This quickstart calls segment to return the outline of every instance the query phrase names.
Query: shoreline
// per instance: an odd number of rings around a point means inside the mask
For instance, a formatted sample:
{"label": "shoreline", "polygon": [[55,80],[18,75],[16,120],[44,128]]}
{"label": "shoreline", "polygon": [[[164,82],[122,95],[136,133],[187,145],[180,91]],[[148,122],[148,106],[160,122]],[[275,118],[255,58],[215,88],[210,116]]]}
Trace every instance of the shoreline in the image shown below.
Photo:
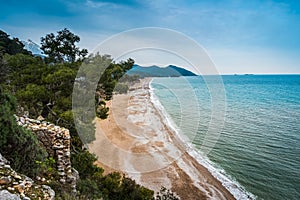
{"label": "shoreline", "polygon": [[135,84],[128,94],[122,95],[115,95],[112,101],[107,104],[110,108],[108,120],[96,120],[96,139],[93,143],[89,144],[89,150],[98,156],[98,160],[97,164],[104,168],[106,172],[119,171],[136,180],[136,182],[157,192],[163,186],[173,191],[182,199],[236,199],[222,184],[219,180],[212,175],[208,168],[199,163],[187,150],[187,146],[164,121],[164,117],[159,109],[151,102],[150,85],[151,78],[143,79],[139,84]]}
{"label": "shoreline", "polygon": [[220,167],[216,166],[214,162],[213,164],[208,157],[202,155],[199,151],[187,138],[187,136],[180,135],[178,131],[179,131],[172,119],[166,111],[157,97],[154,92],[154,90],[151,86],[153,79],[153,77],[149,83],[150,92],[150,96],[153,106],[158,110],[161,117],[163,122],[165,123],[172,132],[173,136],[176,137],[176,141],[179,141],[184,147],[187,154],[199,164],[208,170],[209,173],[216,179],[233,195],[235,199],[244,200],[249,200],[256,199],[255,195],[249,192],[234,179],[227,175],[225,171]]}

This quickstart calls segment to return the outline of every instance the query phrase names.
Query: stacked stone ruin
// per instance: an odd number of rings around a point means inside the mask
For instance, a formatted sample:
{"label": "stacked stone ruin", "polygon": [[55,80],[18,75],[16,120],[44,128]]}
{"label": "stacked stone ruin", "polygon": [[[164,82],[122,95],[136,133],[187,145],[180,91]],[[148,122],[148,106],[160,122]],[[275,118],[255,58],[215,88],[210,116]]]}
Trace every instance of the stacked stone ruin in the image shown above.
{"label": "stacked stone ruin", "polygon": [[76,191],[76,184],[78,177],[78,172],[71,167],[70,154],[70,141],[71,137],[68,129],[61,127],[55,125],[48,122],[31,119],[27,117],[20,117],[16,116],[17,121],[18,125],[22,126],[35,133],[39,140],[43,145],[47,151],[49,155],[53,157],[56,160],[57,168],[60,179],[59,181],[63,184],[68,184],[71,188],[74,194]]}
{"label": "stacked stone ruin", "polygon": [[49,186],[45,185],[36,184],[33,180],[26,176],[18,173],[11,168],[9,161],[7,161],[0,153],[0,200],[28,200],[33,199],[54,200],[55,198],[55,192]]}

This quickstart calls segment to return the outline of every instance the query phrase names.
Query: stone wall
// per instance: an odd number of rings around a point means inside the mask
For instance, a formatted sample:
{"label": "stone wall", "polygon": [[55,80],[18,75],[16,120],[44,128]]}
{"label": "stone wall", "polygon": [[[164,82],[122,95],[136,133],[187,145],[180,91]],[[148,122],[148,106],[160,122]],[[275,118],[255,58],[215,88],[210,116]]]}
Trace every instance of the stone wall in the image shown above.
{"label": "stone wall", "polygon": [[30,130],[37,135],[38,139],[43,145],[47,151],[49,155],[53,157],[56,160],[57,168],[60,179],[59,181],[63,184],[69,184],[73,192],[76,193],[76,183],[78,178],[78,172],[71,167],[70,154],[70,139],[71,139],[70,135],[69,130],[62,127],[56,126],[48,122],[36,120],[25,117],[20,117],[16,116],[17,121],[18,125],[22,126]]}
{"label": "stone wall", "polygon": [[49,186],[45,185],[40,185],[36,184],[33,180],[28,177],[25,176],[14,171],[9,164],[9,163],[0,153],[0,200],[28,200],[33,199],[54,200],[55,198],[55,193]]}

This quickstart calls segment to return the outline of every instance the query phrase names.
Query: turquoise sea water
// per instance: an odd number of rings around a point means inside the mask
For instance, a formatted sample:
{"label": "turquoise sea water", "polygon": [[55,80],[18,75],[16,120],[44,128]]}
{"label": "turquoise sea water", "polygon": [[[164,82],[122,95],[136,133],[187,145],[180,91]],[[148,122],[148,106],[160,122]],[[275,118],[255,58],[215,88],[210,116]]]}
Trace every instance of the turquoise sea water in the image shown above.
{"label": "turquoise sea water", "polygon": [[[207,76],[208,83],[215,84],[214,88],[225,88],[226,100],[226,109],[223,128],[214,147],[207,156],[214,168],[224,174],[258,199],[300,199],[300,75],[226,75],[221,77],[224,84],[214,83],[214,77]],[[212,112],[212,99],[207,85],[201,76],[181,78],[154,78],[151,84],[156,97],[182,133],[190,137],[196,148],[200,150],[209,127]]]}

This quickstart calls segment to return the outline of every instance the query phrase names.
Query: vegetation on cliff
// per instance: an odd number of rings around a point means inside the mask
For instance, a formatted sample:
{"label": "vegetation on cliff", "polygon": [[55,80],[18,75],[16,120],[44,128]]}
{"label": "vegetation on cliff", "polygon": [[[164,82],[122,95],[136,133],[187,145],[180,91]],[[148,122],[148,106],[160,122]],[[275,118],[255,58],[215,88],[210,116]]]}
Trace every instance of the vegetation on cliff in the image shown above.
{"label": "vegetation on cliff", "polygon": [[15,118],[13,114],[14,114],[16,107],[16,102],[14,97],[1,91],[1,87],[0,90],[0,138],[1,154],[9,160],[11,164],[12,168],[19,172],[26,174],[32,177],[40,173],[41,168],[36,165],[36,161],[43,161],[47,156],[46,151],[42,148],[37,139],[35,135],[32,134],[27,130],[20,126],[18,126]]}
{"label": "vegetation on cliff", "polygon": [[[0,30],[0,145],[0,153],[10,161],[13,168],[17,171],[32,177],[41,176],[48,170],[53,179],[48,183],[56,192],[56,199],[154,199],[154,192],[137,184],[132,180],[117,172],[106,175],[103,174],[103,169],[95,165],[96,157],[85,149],[76,129],[72,111],[72,93],[79,67],[83,66],[80,76],[82,80],[89,73],[94,73],[93,69],[101,64],[104,58],[109,67],[103,69],[102,75],[98,83],[95,94],[95,109],[99,118],[106,118],[108,109],[105,105],[105,101],[110,99],[116,85],[120,92],[126,92],[126,85],[117,85],[118,81],[127,71],[131,69],[134,63],[132,59],[115,64],[109,56],[93,55],[86,57],[87,53],[86,49],[80,49],[75,45],[81,39],[66,28],[56,34],[51,33],[42,38],[41,42],[46,58],[34,56],[28,51],[24,49],[24,45],[16,38],[11,39],[9,35]],[[55,124],[69,129],[71,136],[71,155],[72,167],[78,170],[80,177],[77,187],[78,195],[73,197],[66,188],[61,186],[59,182],[55,180],[55,170],[49,157],[33,133],[17,125],[14,116],[15,112],[18,115],[28,115],[32,118],[42,117],[46,120]],[[87,117],[85,124],[87,124],[86,129],[93,130],[92,119]],[[87,140],[91,142],[94,138],[92,134]],[[136,80],[136,78],[124,77],[128,80]],[[80,84],[90,84],[85,81]]]}

